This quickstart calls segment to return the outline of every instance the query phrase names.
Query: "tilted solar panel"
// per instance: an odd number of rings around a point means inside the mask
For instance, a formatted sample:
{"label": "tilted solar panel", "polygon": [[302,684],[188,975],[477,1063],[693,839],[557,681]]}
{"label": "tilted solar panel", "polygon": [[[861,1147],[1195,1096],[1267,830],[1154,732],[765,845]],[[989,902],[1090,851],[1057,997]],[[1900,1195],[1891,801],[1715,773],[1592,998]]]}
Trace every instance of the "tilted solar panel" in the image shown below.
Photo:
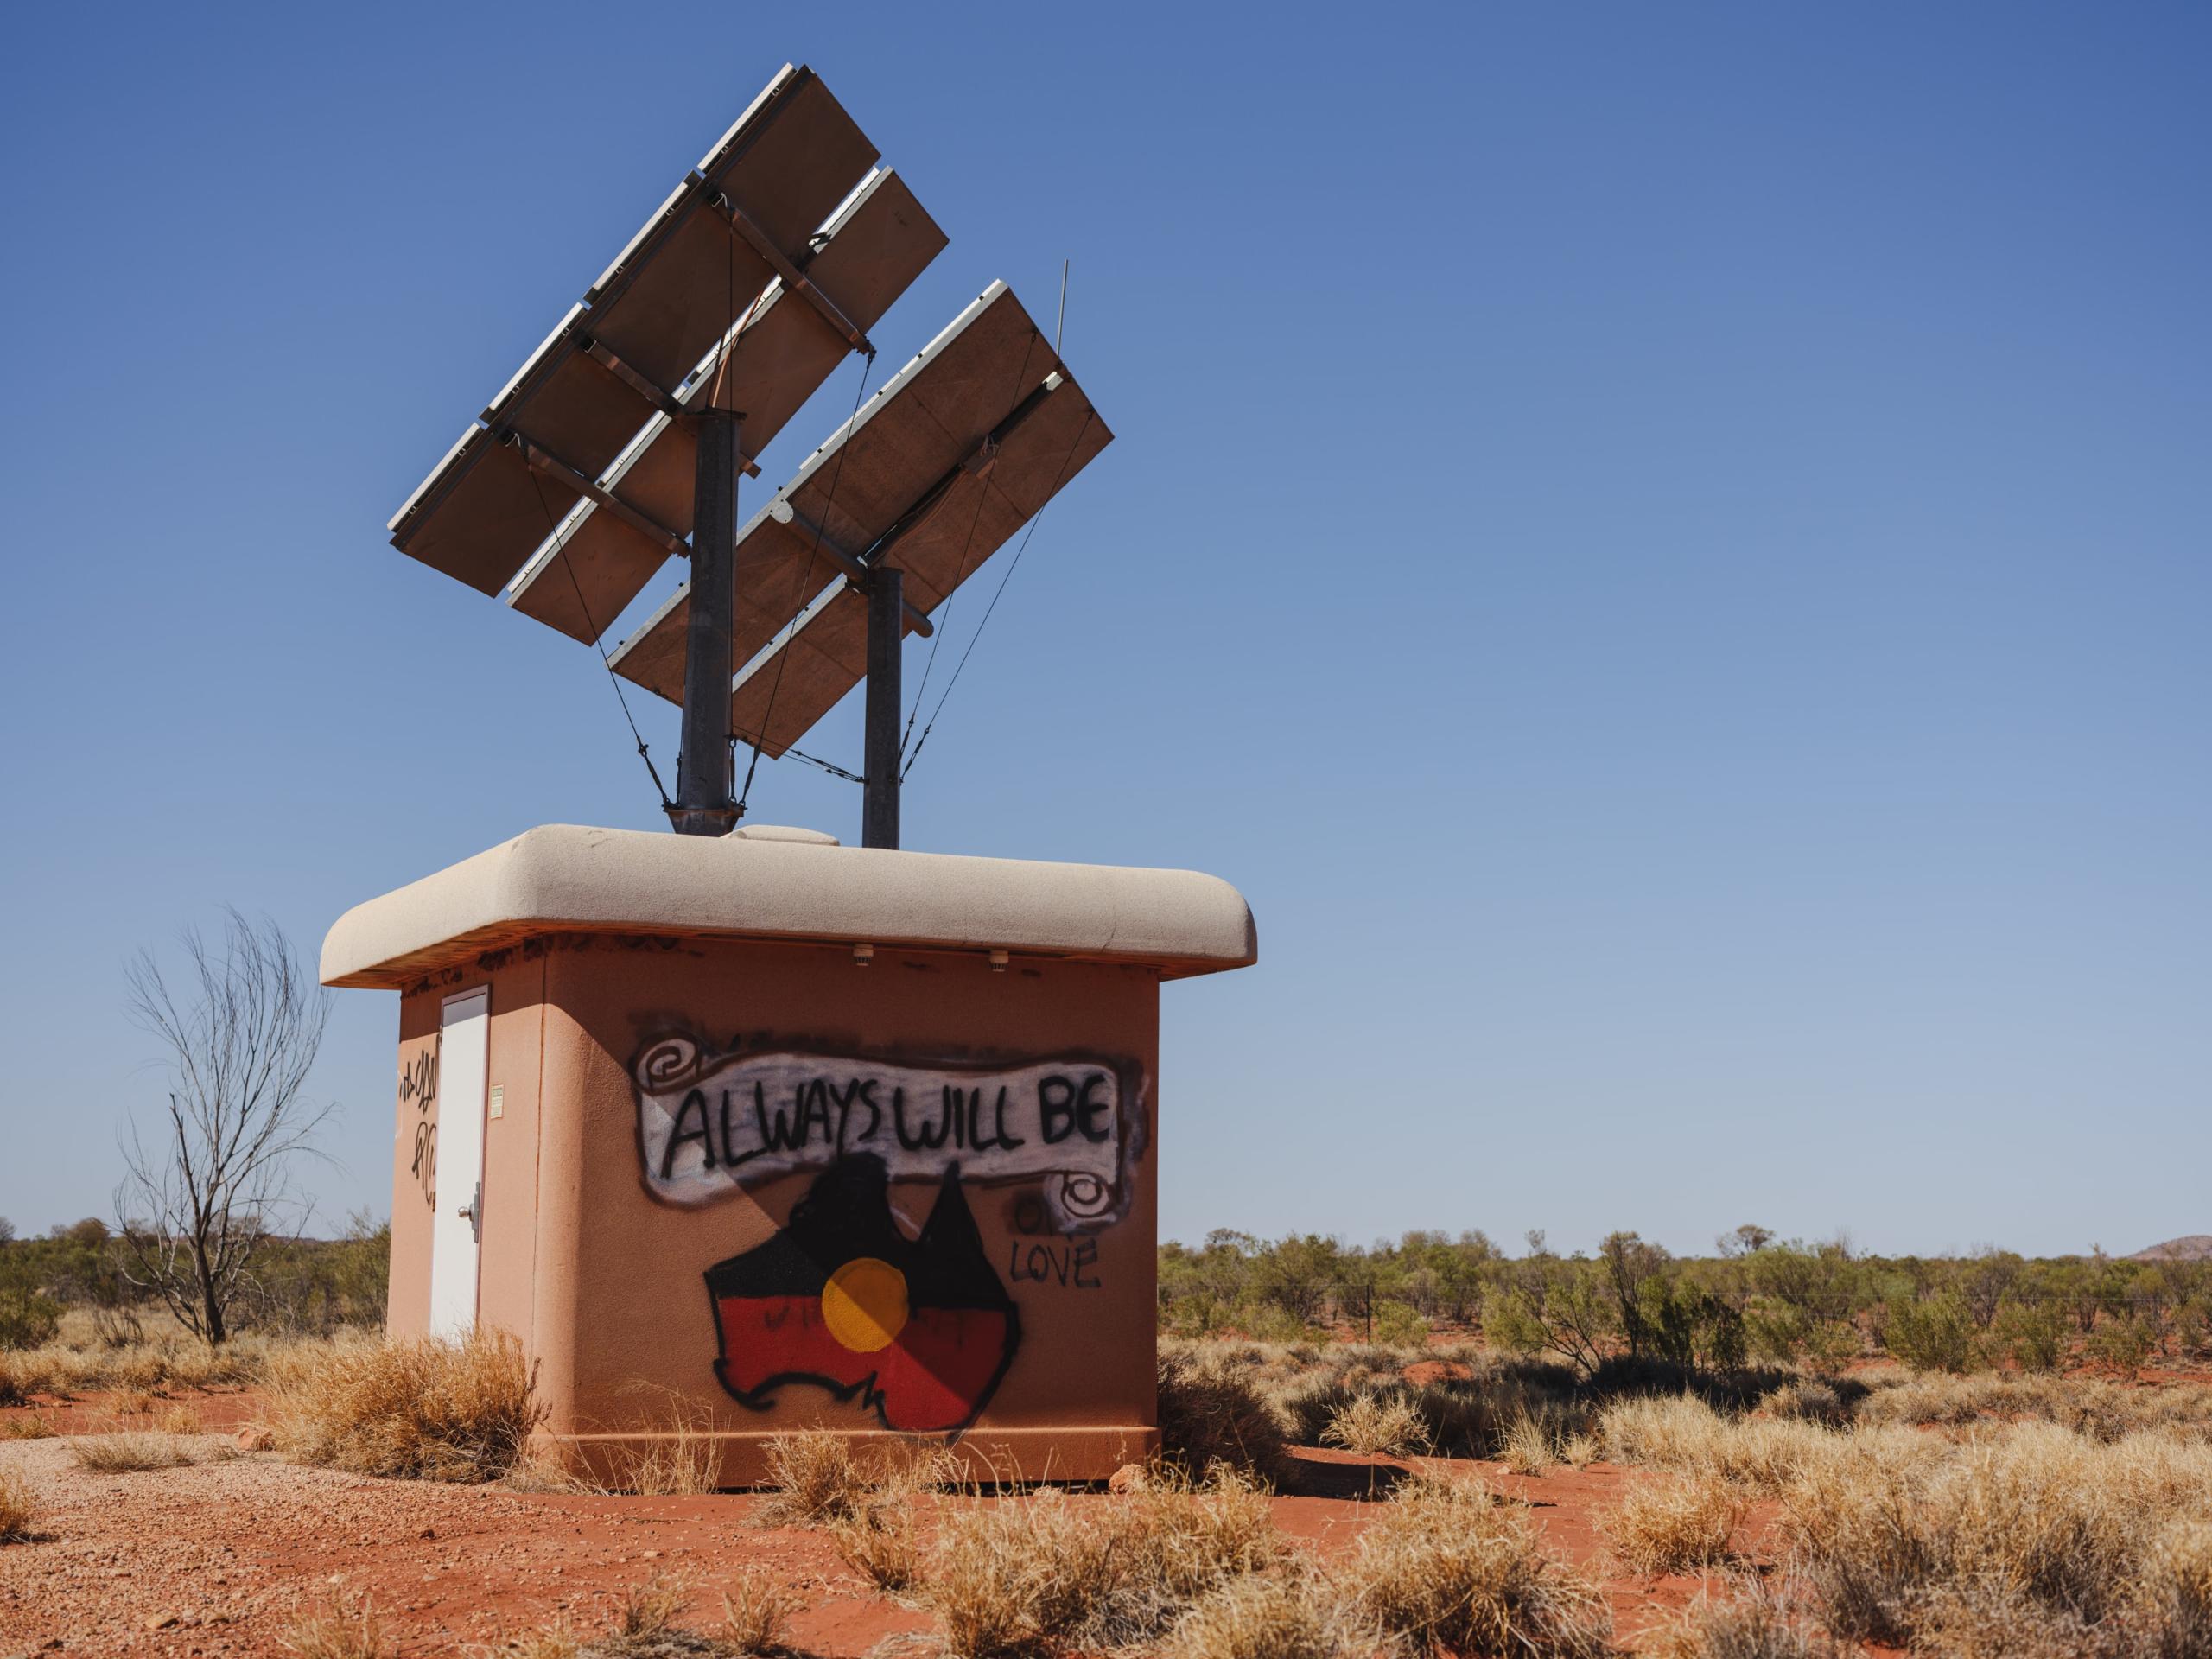
{"label": "tilted solar panel", "polygon": [[[594,643],[691,532],[696,435],[685,421],[656,411],[627,455],[615,457],[604,479],[607,493],[680,543],[675,544],[620,513],[588,502],[561,538],[562,557],[545,556],[515,585],[508,603],[578,640]],[[776,284],[749,306],[733,344],[715,349],[677,405],[686,410],[703,406],[725,348],[744,416],[741,442],[748,453],[766,446],[851,348],[800,296]],[[946,239],[895,173],[874,172],[827,226],[828,237],[807,275],[861,329],[870,328],[944,246]],[[549,528],[541,512],[537,534],[543,540]]]}
{"label": "tilted solar panel", "polygon": [[690,434],[671,419],[705,395],[694,372],[735,332],[728,399],[747,415],[741,442],[748,453],[761,448],[943,246],[946,238],[893,175],[871,172],[878,153],[810,69],[785,67],[625,248],[390,523],[395,546],[489,594],[499,593],[580,501],[594,504],[572,531],[562,582],[522,583],[516,606],[579,639],[593,639],[690,530]]}
{"label": "tilted solar panel", "polygon": [[[1111,434],[1054,353],[1052,344],[1003,283],[993,284],[813,454],[740,534],[737,550],[737,658],[748,663],[733,684],[732,730],[779,757],[856,683],[865,672],[865,602],[839,572],[880,561],[905,571],[908,629],[941,602],[1111,441]],[[673,701],[682,701],[688,588],[673,595],[613,656],[615,671]]]}

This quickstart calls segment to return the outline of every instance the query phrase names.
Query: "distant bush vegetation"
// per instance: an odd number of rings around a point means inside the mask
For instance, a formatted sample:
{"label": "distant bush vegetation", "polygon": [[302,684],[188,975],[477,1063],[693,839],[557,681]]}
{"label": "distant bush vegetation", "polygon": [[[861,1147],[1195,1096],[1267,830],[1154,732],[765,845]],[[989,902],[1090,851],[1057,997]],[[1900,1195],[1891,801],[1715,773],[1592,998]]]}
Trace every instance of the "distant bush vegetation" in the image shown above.
{"label": "distant bush vegetation", "polygon": [[[170,1323],[159,1295],[130,1278],[129,1252],[103,1221],[91,1217],[32,1239],[17,1236],[0,1220],[0,1350],[33,1350],[55,1341],[67,1316],[79,1328],[88,1323],[94,1344],[121,1348],[143,1342]],[[256,1253],[251,1279],[243,1285],[235,1310],[239,1331],[267,1336],[323,1336],[348,1326],[382,1326],[385,1313],[390,1246],[389,1225],[360,1217],[337,1239],[270,1237]]]}
{"label": "distant bush vegetation", "polygon": [[1534,1233],[1523,1255],[1510,1257],[1481,1232],[1415,1232],[1367,1249],[1306,1233],[1271,1241],[1219,1230],[1197,1248],[1170,1241],[1159,1250],[1160,1322],[1165,1333],[1290,1343],[1342,1338],[1390,1345],[1420,1345],[1438,1334],[1478,1338],[1495,1351],[1560,1361],[1585,1377],[1620,1357],[1720,1372],[1765,1363],[1834,1371],[1855,1359],[1887,1354],[1916,1369],[1964,1373],[1998,1364],[2042,1372],[2076,1361],[2128,1366],[2212,1359],[2212,1260],[2139,1262],[2094,1255],[2033,1260],[1995,1249],[1961,1258],[1859,1255],[1845,1242],[1777,1241],[1763,1228],[1743,1227],[1722,1239],[1713,1256],[1678,1257],[1630,1232],[1611,1234],[1594,1254],[1558,1255]]}

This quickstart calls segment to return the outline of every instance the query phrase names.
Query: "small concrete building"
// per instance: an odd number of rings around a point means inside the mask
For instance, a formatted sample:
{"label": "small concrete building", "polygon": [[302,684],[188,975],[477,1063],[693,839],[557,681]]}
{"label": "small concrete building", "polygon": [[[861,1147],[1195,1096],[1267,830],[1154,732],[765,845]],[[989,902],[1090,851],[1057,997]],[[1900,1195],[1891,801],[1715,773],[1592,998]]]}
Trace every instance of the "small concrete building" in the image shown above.
{"label": "small concrete building", "polygon": [[978,1473],[1096,1479],[1156,1448],[1154,1357],[1159,984],[1249,964],[1257,957],[1252,915],[1234,887],[1205,874],[846,848],[817,833],[753,826],[719,838],[550,825],[348,911],[324,943],[323,982],[400,993],[390,1326],[394,1334],[512,1332],[537,1367],[550,1434],[605,1471],[683,1424],[715,1438],[726,1485],[755,1481],[766,1437],[802,1427],[949,1438]]}

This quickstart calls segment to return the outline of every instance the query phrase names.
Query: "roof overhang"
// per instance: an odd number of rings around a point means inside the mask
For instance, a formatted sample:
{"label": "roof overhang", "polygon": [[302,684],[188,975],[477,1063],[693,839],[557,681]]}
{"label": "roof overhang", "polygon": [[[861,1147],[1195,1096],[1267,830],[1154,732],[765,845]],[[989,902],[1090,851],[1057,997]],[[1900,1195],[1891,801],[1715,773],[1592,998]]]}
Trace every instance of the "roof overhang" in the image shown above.
{"label": "roof overhang", "polygon": [[710,837],[564,825],[543,826],[345,912],[326,937],[320,967],[326,985],[399,990],[434,972],[550,932],[590,932],[971,950],[1151,967],[1168,979],[1244,967],[1256,961],[1256,932],[1249,905],[1230,883],[1198,872],[1071,864],[842,847],[797,840]]}

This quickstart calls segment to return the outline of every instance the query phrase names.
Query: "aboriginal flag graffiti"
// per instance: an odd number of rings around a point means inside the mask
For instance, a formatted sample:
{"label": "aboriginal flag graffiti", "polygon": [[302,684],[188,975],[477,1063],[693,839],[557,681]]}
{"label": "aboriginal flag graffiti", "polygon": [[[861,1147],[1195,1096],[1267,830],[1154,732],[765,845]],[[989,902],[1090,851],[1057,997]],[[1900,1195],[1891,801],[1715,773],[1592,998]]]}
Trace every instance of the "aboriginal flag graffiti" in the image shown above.
{"label": "aboriginal flag graffiti", "polygon": [[764,1410],[789,1382],[815,1383],[874,1410],[887,1428],[907,1432],[957,1432],[975,1421],[1005,1375],[1020,1342],[1019,1313],[990,1265],[962,1188],[957,1162],[944,1168],[933,1209],[916,1239],[906,1238],[889,1210],[887,1165],[874,1154],[842,1158],[821,1173],[777,1236],[707,1270],[705,1277],[721,1342],[716,1376],[741,1404]]}

